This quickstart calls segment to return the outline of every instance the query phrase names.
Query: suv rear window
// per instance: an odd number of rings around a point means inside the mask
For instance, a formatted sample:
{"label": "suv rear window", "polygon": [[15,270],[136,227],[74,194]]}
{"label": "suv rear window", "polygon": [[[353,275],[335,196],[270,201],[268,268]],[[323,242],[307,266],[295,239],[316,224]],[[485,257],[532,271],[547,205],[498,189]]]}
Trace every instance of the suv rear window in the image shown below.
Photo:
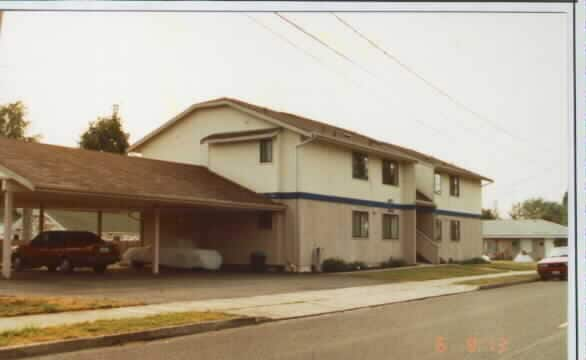
{"label": "suv rear window", "polygon": [[83,247],[88,246],[102,242],[95,234],[88,232],[63,232],[62,235],[65,241],[66,247]]}

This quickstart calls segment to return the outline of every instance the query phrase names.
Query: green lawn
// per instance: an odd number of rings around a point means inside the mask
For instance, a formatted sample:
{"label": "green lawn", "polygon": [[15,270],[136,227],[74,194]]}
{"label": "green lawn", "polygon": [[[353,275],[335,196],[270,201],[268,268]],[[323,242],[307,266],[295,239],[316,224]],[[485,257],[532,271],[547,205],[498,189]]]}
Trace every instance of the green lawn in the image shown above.
{"label": "green lawn", "polygon": [[512,261],[494,261],[490,264],[486,264],[470,265],[475,266],[489,268],[505,270],[516,271],[528,271],[537,269],[536,263],[516,263]]}
{"label": "green lawn", "polygon": [[32,327],[14,331],[8,331],[0,333],[0,347],[61,340],[110,335],[178,325],[192,324],[206,321],[227,319],[234,318],[234,316],[222,313],[208,312],[183,312],[179,313],[164,314],[140,318],[108,320],[101,320],[77,324],[42,328],[38,328]]}
{"label": "green lawn", "polygon": [[538,280],[539,278],[537,274],[533,274],[531,275],[517,275],[497,277],[492,278],[472,280],[464,281],[456,283],[456,284],[467,285],[479,286],[496,285],[503,285],[513,283],[520,281]]}
{"label": "green lawn", "polygon": [[495,261],[488,264],[446,265],[440,266],[403,269],[394,269],[385,271],[363,272],[358,271],[349,275],[356,276],[387,282],[399,282],[420,281],[444,279],[449,278],[482,275],[499,273],[513,271],[521,271],[536,270],[536,263],[515,263],[511,261]]}
{"label": "green lawn", "polygon": [[399,282],[420,281],[444,279],[448,278],[492,274],[506,272],[506,270],[500,269],[481,267],[478,265],[447,265],[441,266],[415,268],[400,270],[402,269],[395,269],[386,271],[366,272],[356,272],[349,275],[387,282]]}
{"label": "green lawn", "polygon": [[142,305],[142,303],[116,300],[102,299],[89,299],[73,297],[37,297],[5,296],[0,296],[0,317],[8,317],[30,315],[34,314],[53,313],[86,310],[115,308],[120,307]]}

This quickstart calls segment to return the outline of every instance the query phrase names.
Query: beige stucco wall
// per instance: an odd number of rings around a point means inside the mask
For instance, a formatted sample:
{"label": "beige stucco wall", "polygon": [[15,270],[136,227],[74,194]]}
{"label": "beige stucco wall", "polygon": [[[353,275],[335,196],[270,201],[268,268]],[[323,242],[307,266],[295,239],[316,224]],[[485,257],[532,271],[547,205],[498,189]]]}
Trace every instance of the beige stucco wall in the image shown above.
{"label": "beige stucco wall", "polygon": [[263,193],[279,191],[279,174],[280,148],[279,144],[280,140],[278,136],[273,139],[273,161],[269,163],[261,163],[259,158],[260,156],[260,145],[259,140],[253,140],[244,142],[212,144],[208,145],[208,167],[213,171],[257,192]]}
{"label": "beige stucco wall", "polygon": [[[299,207],[300,237],[300,264],[303,270],[308,270],[312,264],[314,249],[318,247],[323,248],[322,260],[327,258],[338,257],[348,261],[362,261],[371,266],[376,266],[391,257],[396,258],[406,258],[403,249],[410,244],[414,243],[414,237],[415,221],[411,211],[393,210],[400,218],[400,238],[396,240],[387,240],[382,238],[382,214],[387,213],[385,209],[319,201],[307,200],[298,200]],[[369,238],[352,238],[352,211],[369,211]]]}
{"label": "beige stucco wall", "polygon": [[[442,240],[436,243],[440,245],[439,251],[440,257],[447,262],[450,258],[455,261],[463,260],[481,256],[483,251],[482,226],[481,220],[477,218],[456,217],[440,215],[436,215],[436,219],[441,219],[442,223]],[[459,220],[461,225],[461,234],[460,241],[452,241],[450,237],[450,220]]]}
{"label": "beige stucco wall", "polygon": [[400,164],[400,173],[399,186],[386,185],[382,183],[382,159],[373,155],[369,155],[368,166],[368,180],[354,179],[352,175],[352,150],[325,143],[311,142],[299,148],[299,184],[298,191],[305,192],[367,200],[386,202],[390,199],[395,203],[414,203],[415,175],[412,164]]}
{"label": "beige stucco wall", "polygon": [[434,169],[432,165],[422,162],[418,162],[420,163],[415,164],[416,180],[416,186],[417,190],[424,194],[430,199],[434,198],[433,188],[434,184]]}
{"label": "beige stucco wall", "polygon": [[207,146],[200,146],[200,140],[204,137],[216,133],[262,129],[276,126],[240,111],[227,107],[217,107],[197,110],[134,151],[142,153],[144,157],[170,161],[181,162],[193,164],[204,164],[207,160]]}
{"label": "beige stucco wall", "polygon": [[434,194],[434,201],[438,209],[454,211],[460,211],[473,214],[480,214],[482,201],[481,184],[480,180],[476,180],[460,177],[460,196],[458,197],[451,196],[449,192],[449,175],[445,174],[441,174],[441,194]]}

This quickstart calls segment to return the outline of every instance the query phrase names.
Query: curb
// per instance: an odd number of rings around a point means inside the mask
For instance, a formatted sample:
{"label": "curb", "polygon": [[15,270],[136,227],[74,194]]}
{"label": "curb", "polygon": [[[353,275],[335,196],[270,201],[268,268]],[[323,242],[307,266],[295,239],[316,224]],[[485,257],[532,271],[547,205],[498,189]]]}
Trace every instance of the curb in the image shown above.
{"label": "curb", "polygon": [[232,328],[247,326],[257,324],[266,321],[266,319],[260,318],[235,318],[237,319],[211,321],[201,323],[166,327],[126,333],[61,341],[12,346],[4,348],[0,348],[0,359],[6,360],[19,359],[35,356],[40,356],[77,351],[93,348],[106,347],[125,344],[125,343],[141,341],[149,341],[166,338],[189,335]]}
{"label": "curb", "polygon": [[505,287],[512,286],[529,283],[540,281],[537,277],[536,279],[525,280],[521,280],[513,282],[506,283],[500,284],[486,285],[482,285],[478,287],[478,290],[487,290]]}

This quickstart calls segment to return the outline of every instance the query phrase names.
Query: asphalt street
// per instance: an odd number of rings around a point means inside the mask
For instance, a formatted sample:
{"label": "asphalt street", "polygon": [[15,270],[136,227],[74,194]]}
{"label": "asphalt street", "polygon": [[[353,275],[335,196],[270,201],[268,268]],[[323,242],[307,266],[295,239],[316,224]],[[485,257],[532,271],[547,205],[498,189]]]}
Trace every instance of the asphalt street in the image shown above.
{"label": "asphalt street", "polygon": [[566,358],[566,332],[567,282],[549,281],[476,292],[313,317],[269,323],[242,328],[144,343],[139,343],[44,357],[42,359],[78,360],[87,359],[127,360],[132,359],[148,360],[161,359],[170,360],[219,359],[257,360],[264,359],[353,359],[506,359],[554,360]]}

